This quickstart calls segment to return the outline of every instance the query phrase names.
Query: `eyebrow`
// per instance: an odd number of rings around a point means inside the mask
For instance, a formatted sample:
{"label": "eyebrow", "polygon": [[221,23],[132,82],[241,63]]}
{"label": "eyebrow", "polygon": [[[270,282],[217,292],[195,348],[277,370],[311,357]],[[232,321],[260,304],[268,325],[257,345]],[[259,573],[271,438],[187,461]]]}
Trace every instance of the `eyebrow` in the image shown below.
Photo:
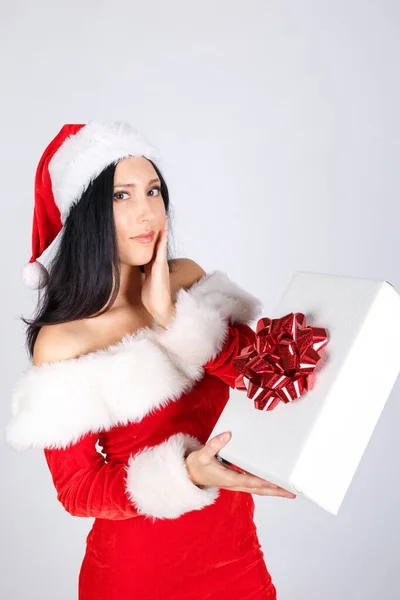
{"label": "eyebrow", "polygon": [[[116,184],[115,183],[114,188],[119,187],[134,187],[138,184],[132,183],[119,183],[121,184]],[[157,178],[153,179],[148,182],[148,185],[155,183],[161,183],[159,179],[160,178]]]}

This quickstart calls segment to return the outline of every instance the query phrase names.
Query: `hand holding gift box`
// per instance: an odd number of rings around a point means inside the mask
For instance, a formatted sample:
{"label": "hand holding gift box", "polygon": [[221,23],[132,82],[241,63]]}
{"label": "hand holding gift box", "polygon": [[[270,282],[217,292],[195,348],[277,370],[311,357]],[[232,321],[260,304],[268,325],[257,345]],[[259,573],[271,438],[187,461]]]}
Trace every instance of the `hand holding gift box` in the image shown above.
{"label": "hand holding gift box", "polygon": [[258,320],[255,345],[245,348],[235,361],[238,372],[236,386],[209,438],[227,430],[232,433],[231,439],[218,453],[219,459],[252,474],[268,480],[298,495],[302,495],[333,514],[337,514],[346,493],[400,370],[400,297],[392,285],[385,281],[298,271],[294,275],[276,310],[273,319],[265,318]]}

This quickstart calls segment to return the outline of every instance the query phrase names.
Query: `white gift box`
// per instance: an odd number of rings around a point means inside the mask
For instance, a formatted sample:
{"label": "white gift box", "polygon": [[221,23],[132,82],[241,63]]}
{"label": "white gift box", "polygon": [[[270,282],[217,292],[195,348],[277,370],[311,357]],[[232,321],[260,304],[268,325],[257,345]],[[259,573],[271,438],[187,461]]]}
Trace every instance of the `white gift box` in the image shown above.
{"label": "white gift box", "polygon": [[400,370],[400,296],[392,285],[386,281],[302,271],[296,271],[274,313],[262,317],[279,318],[291,312],[305,314],[307,326],[326,328],[328,343],[319,352],[321,357],[312,376],[312,386],[299,397],[287,403],[281,402],[272,410],[264,411],[254,408],[254,399],[249,399],[244,390],[232,390],[230,398],[212,432],[210,438],[224,431],[232,432],[231,440],[219,451],[218,456],[250,473],[272,482],[294,493],[305,497],[336,516]]}

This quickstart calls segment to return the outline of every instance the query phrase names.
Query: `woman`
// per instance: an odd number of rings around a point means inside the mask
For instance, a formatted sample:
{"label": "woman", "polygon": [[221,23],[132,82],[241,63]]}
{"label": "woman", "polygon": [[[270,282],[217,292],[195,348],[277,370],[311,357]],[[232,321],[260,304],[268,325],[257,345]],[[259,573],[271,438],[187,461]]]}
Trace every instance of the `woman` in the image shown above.
{"label": "woman", "polygon": [[[42,448],[60,501],[71,515],[96,518],[86,540],[86,551],[79,574],[79,600],[170,600],[215,600],[222,595],[241,600],[276,599],[276,591],[264,561],[254,521],[254,494],[296,497],[264,480],[223,466],[215,456],[229,440],[229,434],[207,440],[227,401],[237,375],[232,361],[255,337],[248,323],[260,316],[261,302],[220,271],[206,272],[193,260],[167,258],[169,199],[167,186],[158,167],[157,150],[128,124],[91,122],[86,125],[65,125],[47,147],[39,163],[35,181],[35,203],[31,259],[24,269],[24,281],[30,288],[46,288],[35,319],[29,322],[27,338],[32,364],[21,376],[13,389],[12,416],[7,431],[7,440],[15,449]],[[36,258],[59,241],[48,271]]]}

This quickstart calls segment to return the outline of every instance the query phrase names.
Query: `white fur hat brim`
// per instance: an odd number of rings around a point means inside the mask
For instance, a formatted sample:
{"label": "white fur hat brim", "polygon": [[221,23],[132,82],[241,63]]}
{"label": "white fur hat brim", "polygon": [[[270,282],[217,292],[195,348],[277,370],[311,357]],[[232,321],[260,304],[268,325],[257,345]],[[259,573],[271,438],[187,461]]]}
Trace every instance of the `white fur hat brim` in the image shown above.
{"label": "white fur hat brim", "polygon": [[56,152],[50,161],[48,167],[52,183],[54,200],[59,210],[62,224],[64,224],[71,207],[81,196],[92,180],[98,176],[107,166],[129,156],[143,156],[156,163],[160,163],[160,153],[158,149],[147,141],[142,134],[128,123],[116,121],[110,123],[99,121],[89,121],[82,129],[67,138]]}

